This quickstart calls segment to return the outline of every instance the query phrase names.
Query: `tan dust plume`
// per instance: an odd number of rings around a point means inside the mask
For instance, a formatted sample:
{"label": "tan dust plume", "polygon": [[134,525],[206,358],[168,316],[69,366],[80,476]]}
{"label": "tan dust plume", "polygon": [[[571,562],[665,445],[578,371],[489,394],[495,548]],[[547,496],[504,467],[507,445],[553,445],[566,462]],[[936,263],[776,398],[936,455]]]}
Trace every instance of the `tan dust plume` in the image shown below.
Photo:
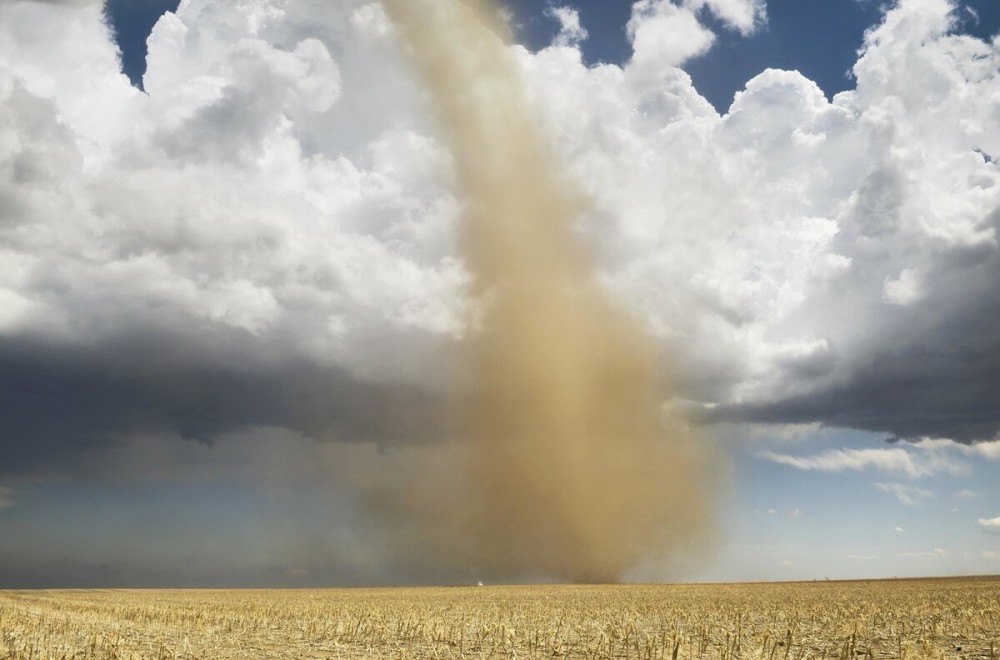
{"label": "tan dust plume", "polygon": [[667,394],[656,369],[659,355],[635,319],[613,304],[593,279],[592,267],[572,227],[584,208],[580,197],[562,180],[529,112],[514,63],[493,22],[494,9],[478,2],[458,0],[384,0],[384,4],[406,51],[425,83],[442,130],[452,152],[460,190],[464,198],[463,250],[486,308],[468,354],[474,389],[467,414],[471,438],[462,461],[463,480],[452,487],[447,475],[424,473],[447,498],[409,492],[430,507],[429,524],[437,524],[435,554],[491,575],[552,577],[591,582],[620,581],[627,570],[650,556],[671,558],[703,543],[712,509],[711,451],[679,419],[665,417],[660,406]]}

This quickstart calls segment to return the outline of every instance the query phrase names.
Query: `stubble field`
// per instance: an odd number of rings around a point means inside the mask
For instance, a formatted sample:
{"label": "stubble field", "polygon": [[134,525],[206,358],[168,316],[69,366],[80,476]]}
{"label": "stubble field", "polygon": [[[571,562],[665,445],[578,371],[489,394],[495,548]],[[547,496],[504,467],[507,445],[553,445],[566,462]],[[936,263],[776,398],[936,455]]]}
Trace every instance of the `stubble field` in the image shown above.
{"label": "stubble field", "polygon": [[1000,633],[1000,578],[708,585],[559,586],[312,590],[148,590],[0,591],[0,658],[640,658],[750,660],[925,658],[995,659]]}

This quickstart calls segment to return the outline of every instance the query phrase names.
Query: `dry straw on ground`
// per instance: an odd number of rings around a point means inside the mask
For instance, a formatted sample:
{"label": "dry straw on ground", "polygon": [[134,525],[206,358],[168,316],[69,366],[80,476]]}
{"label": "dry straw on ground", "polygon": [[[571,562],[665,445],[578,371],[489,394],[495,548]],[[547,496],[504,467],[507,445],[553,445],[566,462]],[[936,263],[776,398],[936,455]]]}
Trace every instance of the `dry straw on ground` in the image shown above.
{"label": "dry straw on ground", "polygon": [[956,579],[737,585],[476,587],[412,589],[168,591],[99,590],[95,591],[0,592],[0,658],[666,658],[672,660],[806,660],[955,658],[994,660],[1000,634],[1000,579]]}

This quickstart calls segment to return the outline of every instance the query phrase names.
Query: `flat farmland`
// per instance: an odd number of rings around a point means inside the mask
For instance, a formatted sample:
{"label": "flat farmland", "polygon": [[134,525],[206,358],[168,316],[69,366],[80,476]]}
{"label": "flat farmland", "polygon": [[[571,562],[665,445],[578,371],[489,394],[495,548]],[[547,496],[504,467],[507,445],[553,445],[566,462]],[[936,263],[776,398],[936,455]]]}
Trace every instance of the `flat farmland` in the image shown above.
{"label": "flat farmland", "polygon": [[995,659],[1000,649],[1000,578],[957,578],[953,579],[691,585],[552,586],[506,586],[376,589],[271,590],[124,590],[0,591],[0,658],[640,658],[748,660],[927,658]]}

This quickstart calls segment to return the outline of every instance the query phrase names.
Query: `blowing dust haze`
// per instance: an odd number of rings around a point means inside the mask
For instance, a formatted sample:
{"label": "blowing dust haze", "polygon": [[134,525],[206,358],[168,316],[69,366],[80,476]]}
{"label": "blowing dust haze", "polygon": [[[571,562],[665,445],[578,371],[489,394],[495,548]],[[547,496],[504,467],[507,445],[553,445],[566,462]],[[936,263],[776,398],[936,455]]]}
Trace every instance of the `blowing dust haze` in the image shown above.
{"label": "blowing dust haze", "polygon": [[682,420],[663,414],[662,403],[667,397],[655,347],[638,322],[612,302],[594,280],[593,268],[572,226],[584,210],[583,198],[562,180],[529,112],[514,64],[493,23],[494,7],[460,0],[387,0],[385,6],[406,52],[429,93],[433,109],[451,151],[465,209],[462,228],[462,253],[474,278],[474,293],[484,304],[467,344],[472,394],[464,415],[471,438],[460,446],[461,456],[438,462],[421,476],[432,487],[407,490],[410,513],[422,521],[414,533],[428,537],[435,557],[485,576],[555,578],[585,582],[615,582],[640,563],[651,561],[668,572],[704,546],[711,528],[717,464],[707,443]]}

